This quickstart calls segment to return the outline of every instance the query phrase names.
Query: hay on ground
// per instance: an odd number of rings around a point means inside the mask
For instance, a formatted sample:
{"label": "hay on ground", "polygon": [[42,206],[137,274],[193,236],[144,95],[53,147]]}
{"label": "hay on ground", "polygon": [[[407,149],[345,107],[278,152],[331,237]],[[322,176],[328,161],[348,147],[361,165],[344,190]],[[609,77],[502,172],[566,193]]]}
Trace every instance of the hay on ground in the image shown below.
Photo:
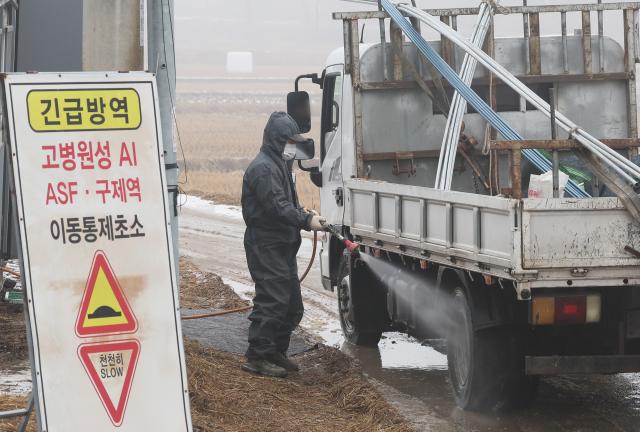
{"label": "hay on ground", "polygon": [[249,374],[239,369],[243,361],[241,356],[216,351],[202,346],[195,342],[187,341],[186,346],[194,430],[199,431],[300,431],[403,432],[413,430],[368,382],[350,358],[335,349],[323,346],[292,358],[300,363],[302,372],[292,374],[286,379],[267,378]]}
{"label": "hay on ground", "polygon": [[243,300],[226,284],[222,280],[218,275],[201,270],[183,256],[180,260],[180,299],[182,308],[193,309],[231,309],[249,305],[247,301]]}

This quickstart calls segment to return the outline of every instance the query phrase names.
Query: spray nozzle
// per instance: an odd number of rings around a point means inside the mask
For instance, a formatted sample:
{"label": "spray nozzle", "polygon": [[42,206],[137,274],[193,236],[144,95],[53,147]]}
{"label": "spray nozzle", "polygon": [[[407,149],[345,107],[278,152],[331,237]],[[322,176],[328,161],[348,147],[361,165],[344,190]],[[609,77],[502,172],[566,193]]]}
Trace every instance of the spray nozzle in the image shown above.
{"label": "spray nozzle", "polygon": [[359,249],[360,245],[347,239],[346,238],[343,242],[347,250],[351,253],[353,253]]}
{"label": "spray nozzle", "polygon": [[342,242],[347,250],[352,254],[357,252],[360,246],[358,243],[353,242],[342,235],[335,225],[329,224],[325,225],[326,230],[335,236],[338,240]]}

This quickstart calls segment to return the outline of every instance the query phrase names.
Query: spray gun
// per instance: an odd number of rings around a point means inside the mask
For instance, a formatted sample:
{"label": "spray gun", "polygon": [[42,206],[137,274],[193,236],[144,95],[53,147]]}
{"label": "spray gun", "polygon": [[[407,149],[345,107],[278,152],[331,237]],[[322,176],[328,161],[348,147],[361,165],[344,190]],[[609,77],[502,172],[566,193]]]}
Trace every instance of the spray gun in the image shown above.
{"label": "spray gun", "polygon": [[351,241],[343,236],[335,225],[330,224],[326,223],[324,226],[328,232],[334,235],[337,239],[343,243],[346,248],[351,254],[356,253],[360,245],[357,243]]}

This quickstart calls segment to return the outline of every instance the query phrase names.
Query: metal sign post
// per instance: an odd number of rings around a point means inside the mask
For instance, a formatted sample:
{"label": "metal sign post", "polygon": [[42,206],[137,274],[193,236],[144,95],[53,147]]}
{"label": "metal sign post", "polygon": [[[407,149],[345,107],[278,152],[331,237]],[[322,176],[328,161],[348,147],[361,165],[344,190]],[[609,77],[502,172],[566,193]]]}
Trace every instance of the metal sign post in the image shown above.
{"label": "metal sign post", "polygon": [[73,73],[11,74],[3,77],[6,111],[19,230],[22,270],[33,352],[34,398],[40,430],[45,432],[80,430],[105,431],[119,430],[192,431],[181,327],[169,201],[155,75],[141,73]]}

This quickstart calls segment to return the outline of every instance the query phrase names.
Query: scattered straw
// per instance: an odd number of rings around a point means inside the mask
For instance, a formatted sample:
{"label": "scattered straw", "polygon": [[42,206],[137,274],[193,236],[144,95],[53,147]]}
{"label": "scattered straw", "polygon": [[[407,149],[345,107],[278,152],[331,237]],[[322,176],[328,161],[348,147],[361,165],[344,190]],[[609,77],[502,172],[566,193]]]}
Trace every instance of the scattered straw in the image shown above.
{"label": "scattered straw", "polygon": [[188,309],[232,309],[248,305],[249,303],[241,299],[229,286],[224,283],[220,277],[212,273],[202,271],[183,256],[180,260],[180,284],[181,306]]}
{"label": "scattered straw", "polygon": [[[0,395],[0,411],[7,411],[25,408],[27,401],[27,396],[18,396]],[[0,432],[15,432],[23,419],[21,418],[13,418],[11,419],[4,419],[0,420]],[[36,432],[35,424],[37,423],[33,414],[27,428],[27,432]]]}
{"label": "scattered straw", "polygon": [[302,372],[292,374],[286,379],[276,379],[257,376],[241,371],[242,357],[205,348],[195,342],[187,341],[186,347],[194,426],[195,431],[299,431],[402,432],[413,430],[366,380],[351,359],[334,349],[324,346],[293,358],[301,364]]}

